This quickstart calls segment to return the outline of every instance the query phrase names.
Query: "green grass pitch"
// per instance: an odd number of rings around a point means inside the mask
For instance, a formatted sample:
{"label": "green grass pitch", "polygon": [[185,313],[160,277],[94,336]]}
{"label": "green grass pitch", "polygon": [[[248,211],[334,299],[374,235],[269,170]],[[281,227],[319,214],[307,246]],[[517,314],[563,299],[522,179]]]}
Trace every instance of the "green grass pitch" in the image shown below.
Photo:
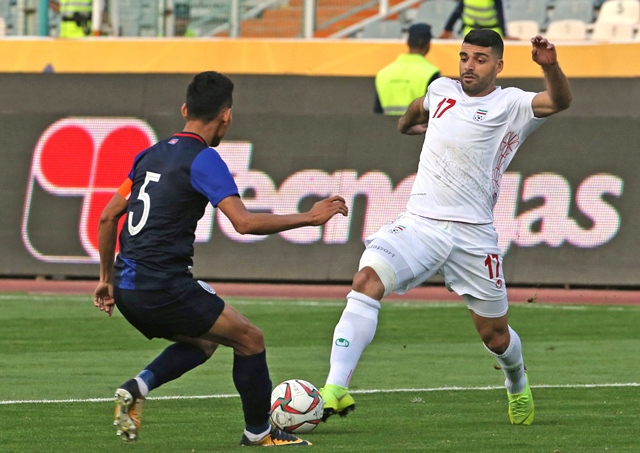
{"label": "green grass pitch", "polygon": [[[459,303],[383,303],[376,339],[365,352],[351,383],[358,410],[345,419],[333,418],[305,437],[314,443],[313,451],[375,452],[552,453],[639,452],[640,423],[640,306],[512,305],[509,321],[521,336],[536,405],[535,423],[528,427],[509,425],[502,371],[494,370],[494,362],[479,340],[465,306]],[[111,425],[113,405],[111,398],[116,387],[153,359],[168,344],[161,340],[147,341],[117,313],[110,319],[93,307],[90,296],[33,296],[22,294],[0,294],[0,452],[182,452],[245,451],[238,445],[243,427],[240,405],[231,377],[232,352],[222,346],[210,361],[185,376],[154,391],[145,406],[139,442],[128,444],[120,441]],[[267,356],[274,385],[288,378],[302,378],[321,387],[327,374],[332,332],[344,305],[343,301],[267,300],[231,299],[227,300],[263,330],[267,344]]]}

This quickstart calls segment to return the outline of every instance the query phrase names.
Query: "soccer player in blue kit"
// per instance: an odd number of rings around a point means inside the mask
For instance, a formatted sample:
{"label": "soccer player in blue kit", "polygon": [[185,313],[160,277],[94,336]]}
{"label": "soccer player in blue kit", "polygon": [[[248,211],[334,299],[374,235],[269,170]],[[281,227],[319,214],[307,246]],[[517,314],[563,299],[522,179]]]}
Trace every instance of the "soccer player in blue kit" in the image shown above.
{"label": "soccer player in blue kit", "polygon": [[[187,88],[186,102],[180,111],[187,122],[183,131],[157,143],[136,156],[129,176],[104,209],[99,223],[100,280],[94,295],[94,305],[111,316],[115,304],[127,320],[148,338],[163,338],[173,342],[134,378],[123,383],[115,392],[115,424],[118,434],[126,441],[136,440],[140,431],[142,405],[149,391],[177,378],[208,360],[220,344],[234,349],[233,380],[241,399],[246,427],[239,444],[250,446],[312,445],[308,441],[269,426],[271,382],[267,365],[263,333],[231,306],[225,303],[208,284],[193,278],[191,271],[196,226],[209,202],[223,212],[240,234],[269,234],[300,227],[323,225],[336,214],[347,215],[348,209],[342,196],[332,196],[316,202],[308,212],[283,215],[249,212],[240,198],[236,184],[227,166],[213,147],[218,146],[231,124],[233,83],[224,75],[211,71],[197,74]],[[115,257],[118,221],[126,213],[126,220],[120,235],[120,253]]]}

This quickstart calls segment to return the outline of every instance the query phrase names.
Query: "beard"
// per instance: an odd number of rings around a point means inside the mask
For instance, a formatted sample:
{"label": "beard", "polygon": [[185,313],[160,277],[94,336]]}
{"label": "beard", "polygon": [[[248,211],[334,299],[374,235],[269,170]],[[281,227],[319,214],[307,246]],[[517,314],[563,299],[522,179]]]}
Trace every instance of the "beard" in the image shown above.
{"label": "beard", "polygon": [[478,94],[484,91],[490,84],[490,80],[486,78],[481,78],[474,74],[473,75],[474,79],[470,80],[465,79],[465,75],[461,75],[460,80],[463,90],[465,94],[473,96]]}

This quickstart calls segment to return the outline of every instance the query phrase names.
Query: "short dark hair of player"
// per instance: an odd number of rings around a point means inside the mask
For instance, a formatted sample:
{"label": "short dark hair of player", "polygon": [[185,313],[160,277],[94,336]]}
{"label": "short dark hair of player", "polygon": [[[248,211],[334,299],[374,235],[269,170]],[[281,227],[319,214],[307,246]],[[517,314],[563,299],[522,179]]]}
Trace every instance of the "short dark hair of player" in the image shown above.
{"label": "short dark hair of player", "polygon": [[464,38],[462,42],[481,47],[490,47],[492,51],[499,59],[503,58],[504,44],[502,37],[496,32],[490,29],[473,29]]}
{"label": "short dark hair of player", "polygon": [[216,118],[224,108],[231,108],[233,101],[232,96],[234,85],[230,79],[220,73],[213,71],[208,71],[197,74],[187,88],[186,103],[188,120],[201,120],[205,122],[209,122]]}
{"label": "short dark hair of player", "polygon": [[432,37],[431,30],[431,26],[425,23],[416,23],[409,27],[408,31],[408,35],[407,44],[410,48],[415,49],[422,49],[430,43]]}

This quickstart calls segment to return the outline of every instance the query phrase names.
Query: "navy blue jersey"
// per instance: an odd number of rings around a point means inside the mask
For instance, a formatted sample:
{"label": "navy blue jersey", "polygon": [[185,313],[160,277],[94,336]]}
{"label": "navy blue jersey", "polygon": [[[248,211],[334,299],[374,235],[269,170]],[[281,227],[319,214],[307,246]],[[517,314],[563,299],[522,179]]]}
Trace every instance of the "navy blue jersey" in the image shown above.
{"label": "navy blue jersey", "polygon": [[114,285],[123,289],[155,290],[175,287],[192,278],[191,271],[195,231],[198,221],[204,213],[207,203],[211,202],[214,207],[225,198],[238,195],[238,189],[228,167],[217,152],[208,146],[198,134],[184,132],[159,142],[137,155],[129,175],[132,185],[127,214],[120,236],[120,250],[115,263]]}

